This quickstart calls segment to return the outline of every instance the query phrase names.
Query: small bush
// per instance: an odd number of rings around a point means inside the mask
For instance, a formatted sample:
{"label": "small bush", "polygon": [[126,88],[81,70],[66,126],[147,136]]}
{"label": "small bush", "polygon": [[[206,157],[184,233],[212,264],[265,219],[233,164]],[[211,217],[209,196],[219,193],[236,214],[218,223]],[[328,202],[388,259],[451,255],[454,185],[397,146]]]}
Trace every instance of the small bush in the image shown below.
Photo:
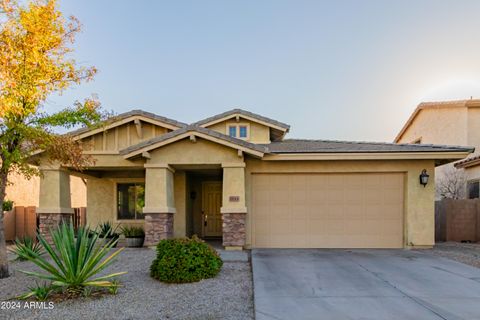
{"label": "small bush", "polygon": [[145,236],[145,233],[143,228],[138,226],[124,226],[126,227],[122,227],[121,230],[122,234],[127,238],[141,238]]}
{"label": "small bush", "polygon": [[13,207],[14,202],[11,200],[4,200],[3,205],[3,211],[10,211],[14,208]]}
{"label": "small bush", "polygon": [[172,283],[186,283],[199,281],[203,279],[215,277],[221,269],[223,263],[218,254],[215,250],[203,241],[195,236],[188,238],[161,240],[157,246],[157,256],[150,268],[151,276],[163,282]]}

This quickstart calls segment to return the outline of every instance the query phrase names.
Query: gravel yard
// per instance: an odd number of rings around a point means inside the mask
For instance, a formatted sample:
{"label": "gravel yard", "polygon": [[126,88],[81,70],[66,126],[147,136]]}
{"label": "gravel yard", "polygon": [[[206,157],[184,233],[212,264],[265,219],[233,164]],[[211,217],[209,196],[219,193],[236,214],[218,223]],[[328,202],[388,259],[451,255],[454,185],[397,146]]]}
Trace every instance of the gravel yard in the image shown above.
{"label": "gravel yard", "polygon": [[432,253],[439,256],[447,258],[466,264],[479,268],[480,268],[480,243],[468,243],[448,242],[443,243],[437,243],[432,250],[428,250]]}
{"label": "gravel yard", "polygon": [[[123,286],[116,295],[107,295],[95,298],[84,298],[56,303],[53,310],[0,310],[0,319],[116,319],[253,319],[252,276],[249,262],[225,262],[221,272],[217,277],[190,284],[165,284],[149,277],[149,266],[155,255],[155,251],[151,249],[132,249],[126,248],[118,257],[117,261],[106,271],[110,272],[129,271],[126,275],[120,277]],[[23,274],[17,270],[37,270],[36,266],[29,262],[11,262],[10,269],[12,274],[9,278],[0,280],[0,301],[4,301],[27,291],[27,287],[35,284],[34,279]]]}

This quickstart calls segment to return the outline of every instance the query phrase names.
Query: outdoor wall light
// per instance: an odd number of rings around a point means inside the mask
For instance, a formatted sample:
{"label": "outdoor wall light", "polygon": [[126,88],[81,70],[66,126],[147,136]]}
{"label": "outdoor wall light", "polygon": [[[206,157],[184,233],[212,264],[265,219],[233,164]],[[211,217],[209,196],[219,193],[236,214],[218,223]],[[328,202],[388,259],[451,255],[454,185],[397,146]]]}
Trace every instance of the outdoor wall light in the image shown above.
{"label": "outdoor wall light", "polygon": [[426,169],[423,169],[419,177],[420,181],[420,185],[421,183],[425,188],[428,182],[429,176],[427,173]]}

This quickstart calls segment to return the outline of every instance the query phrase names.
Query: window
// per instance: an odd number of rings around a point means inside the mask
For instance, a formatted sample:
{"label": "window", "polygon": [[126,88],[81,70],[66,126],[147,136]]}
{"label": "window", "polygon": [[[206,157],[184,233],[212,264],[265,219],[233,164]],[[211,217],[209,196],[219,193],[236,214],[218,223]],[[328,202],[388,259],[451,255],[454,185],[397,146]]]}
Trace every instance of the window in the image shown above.
{"label": "window", "polygon": [[239,126],[239,137],[242,138],[247,138],[247,126]]}
{"label": "window", "polygon": [[117,209],[118,207],[117,216],[118,220],[125,220],[144,219],[143,210],[145,203],[145,187],[143,183],[121,183],[117,185]]}
{"label": "window", "polygon": [[231,124],[227,126],[229,136],[241,139],[245,139],[245,140],[249,138],[249,125],[247,124],[235,124],[233,125]]}
{"label": "window", "polygon": [[237,127],[235,126],[229,126],[229,136],[232,137],[237,137]]}
{"label": "window", "polygon": [[479,198],[480,196],[479,192],[480,190],[479,186],[479,182],[478,180],[476,181],[468,181],[467,184],[467,195],[468,199],[472,199]]}

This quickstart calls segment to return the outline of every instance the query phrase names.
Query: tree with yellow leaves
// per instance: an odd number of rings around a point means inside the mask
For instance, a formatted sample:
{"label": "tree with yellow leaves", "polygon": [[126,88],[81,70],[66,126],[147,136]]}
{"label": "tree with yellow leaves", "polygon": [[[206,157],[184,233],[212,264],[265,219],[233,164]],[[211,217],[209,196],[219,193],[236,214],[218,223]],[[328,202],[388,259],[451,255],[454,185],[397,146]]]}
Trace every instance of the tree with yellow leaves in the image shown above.
{"label": "tree with yellow leaves", "polygon": [[[9,174],[13,172],[19,172],[28,178],[39,173],[37,169],[29,164],[29,160],[34,152],[42,149],[49,160],[80,169],[91,162],[90,158],[82,154],[81,145],[70,136],[55,134],[54,130],[59,127],[70,128],[79,125],[91,126],[102,120],[103,114],[96,99],[86,99],[83,103],[77,102],[72,106],[55,113],[48,113],[43,110],[47,97],[53,93],[59,93],[73,85],[92,80],[97,70],[93,67],[81,67],[71,56],[76,35],[81,29],[79,21],[73,16],[65,18],[60,11],[55,0],[31,0],[27,5],[21,5],[15,0],[0,0],[0,168],[0,208],[3,207]],[[3,218],[3,211],[0,209],[0,279],[9,276]]]}

